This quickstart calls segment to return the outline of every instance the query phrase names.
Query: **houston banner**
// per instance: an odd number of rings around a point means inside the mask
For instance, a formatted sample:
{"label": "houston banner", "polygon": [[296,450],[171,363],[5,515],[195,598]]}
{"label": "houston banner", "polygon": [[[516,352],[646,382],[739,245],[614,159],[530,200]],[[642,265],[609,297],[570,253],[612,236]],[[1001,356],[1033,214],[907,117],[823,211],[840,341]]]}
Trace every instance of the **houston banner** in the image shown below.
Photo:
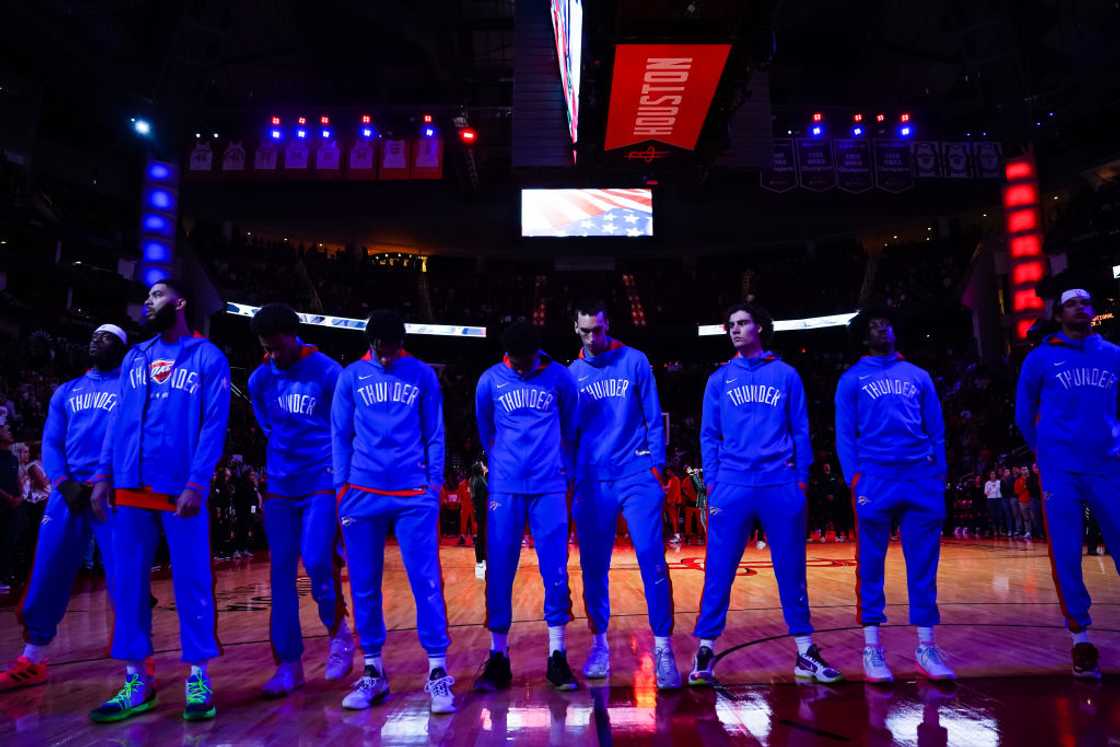
{"label": "houston banner", "polygon": [[730,50],[729,44],[623,44],[616,45],[610,103],[604,149],[611,150],[649,141],[657,141],[687,150],[693,150],[705,120]]}

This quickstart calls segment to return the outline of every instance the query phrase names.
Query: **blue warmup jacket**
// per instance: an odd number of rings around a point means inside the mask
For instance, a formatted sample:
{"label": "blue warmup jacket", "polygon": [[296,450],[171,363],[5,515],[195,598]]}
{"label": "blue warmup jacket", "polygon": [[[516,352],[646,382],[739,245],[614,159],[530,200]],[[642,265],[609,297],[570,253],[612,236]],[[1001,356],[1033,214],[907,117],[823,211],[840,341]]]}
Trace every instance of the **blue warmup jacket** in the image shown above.
{"label": "blue warmup jacket", "polygon": [[615,480],[652,469],[663,470],[665,463],[665,441],[662,415],[656,384],[650,363],[643,353],[614,340],[610,349],[597,356],[586,357],[582,348],[578,358],[569,367],[579,391],[578,445],[576,455],[576,474],[580,479]]}
{"label": "blue warmup jacket", "polygon": [[369,353],[344,369],[338,379],[331,411],[334,475],[335,489],[341,491],[346,485],[387,491],[413,490],[426,492],[442,484],[445,454],[442,393],[435,372],[429,365],[406,353],[386,368]]}
{"label": "blue warmup jacket", "polygon": [[289,369],[280,369],[270,360],[263,363],[250,376],[248,386],[254,413],[267,440],[266,469],[269,494],[287,497],[299,497],[333,489],[331,427],[331,406],[336,384],[342,369],[339,364],[310,345],[304,345],[297,361]]}
{"label": "blue warmup jacket", "polygon": [[476,389],[476,417],[481,443],[488,456],[490,493],[541,494],[566,491],[568,479],[573,479],[573,463],[577,424],[578,395],[572,374],[542,351],[538,368],[524,376],[514,371],[507,356],[482,374]]}
{"label": "blue warmup jacket", "polygon": [[52,395],[42,438],[42,462],[44,471],[55,487],[66,480],[89,481],[97,472],[107,429],[113,412],[119,406],[120,368],[105,373],[92,369],[82,376],[67,382],[58,387]]}
{"label": "blue warmup jacket", "polygon": [[[227,359],[217,347],[201,336],[182,338],[180,352],[170,368],[162,366],[153,371],[152,349],[159,337],[143,342],[129,350],[122,362],[120,384],[120,406],[113,410],[95,480],[111,480],[115,489],[150,489],[154,492],[176,497],[186,488],[193,488],[204,500],[208,495],[215,467],[223,452],[228,422],[230,399],[230,371]],[[160,465],[147,471],[157,476],[147,485],[141,485],[142,444],[149,401],[154,396],[166,396],[170,423],[164,423]]]}
{"label": "blue warmup jacket", "polygon": [[1117,418],[1117,377],[1120,372],[1120,348],[1097,335],[1091,335],[1078,343],[1060,332],[1049,336],[1025,358],[1019,378],[1016,401],[1016,422],[1029,445],[1035,452],[1044,476],[1049,469],[1101,474],[1120,468],[1120,425]]}
{"label": "blue warmup jacket", "polygon": [[809,470],[813,458],[803,384],[797,372],[773,353],[766,352],[750,360],[737,356],[717,369],[709,378],[704,395],[701,430],[701,452],[705,482],[709,485],[765,486],[790,482],[807,483]]}
{"label": "blue warmup jacket", "polygon": [[885,356],[865,356],[842,375],[835,396],[835,433],[838,456],[844,476],[850,484],[857,475],[872,472],[878,474],[921,464],[933,465],[936,475],[944,475],[946,471],[944,427],[940,403],[929,373],[905,360],[899,353]]}

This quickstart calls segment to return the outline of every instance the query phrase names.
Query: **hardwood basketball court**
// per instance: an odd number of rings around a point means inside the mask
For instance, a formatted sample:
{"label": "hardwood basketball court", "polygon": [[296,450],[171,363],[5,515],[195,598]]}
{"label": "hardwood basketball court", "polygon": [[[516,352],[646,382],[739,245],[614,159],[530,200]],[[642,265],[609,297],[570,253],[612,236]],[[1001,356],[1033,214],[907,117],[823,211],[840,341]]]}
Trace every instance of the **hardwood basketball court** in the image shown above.
{"label": "hardwood basketball court", "polygon": [[[383,655],[393,693],[385,703],[365,712],[345,712],[339,705],[355,676],[334,684],[321,680],[328,642],[315,614],[306,577],[299,582],[308,685],[284,701],[264,701],[257,693],[274,666],[268,640],[269,591],[267,558],[220,564],[217,575],[219,630],[225,654],[210,665],[219,717],[210,723],[182,722],[184,666],[179,663],[178,628],[170,579],[164,571],[152,583],[159,602],[153,614],[160,706],[153,712],[118,725],[93,725],[86,714],[121,685],[121,667],[105,655],[112,619],[103,587],[77,592],[53,647],[48,685],[0,695],[0,741],[3,745],[88,744],[507,744],[834,744],[977,745],[1120,744],[1120,585],[1110,556],[1084,557],[1083,566],[1093,600],[1094,640],[1102,652],[1103,683],[1085,684],[1070,677],[1070,639],[1060,615],[1044,542],[946,540],[939,575],[942,619],[937,638],[962,681],[944,688],[916,678],[913,628],[907,627],[904,565],[899,544],[892,543],[888,564],[888,624],[882,638],[898,682],[890,688],[861,683],[862,636],[854,620],[854,544],[809,544],[809,588],[817,640],[828,659],[852,681],[833,686],[794,684],[792,641],[786,638],[767,550],[748,548],[733,592],[728,631],[718,643],[720,688],[659,693],[654,686],[650,638],[638,566],[628,545],[616,548],[612,570],[612,676],[606,684],[569,693],[551,692],[544,680],[547,640],[534,552],[525,547],[514,593],[514,624],[510,638],[515,686],[496,696],[478,696],[469,689],[488,649],[482,581],[475,579],[473,550],[449,545],[441,551],[453,642],[448,658],[460,711],[452,717],[430,716],[423,688],[427,662],[416,638],[414,608],[397,547],[388,549],[385,576],[386,622],[391,632]],[[703,580],[704,547],[686,546],[669,550],[676,609],[675,647],[681,672],[686,676],[695,644],[691,634]],[[569,628],[569,659],[578,671],[590,643],[582,603],[577,548],[573,545],[569,567],[576,619]],[[23,645],[13,606],[0,609],[0,653],[13,659]]]}

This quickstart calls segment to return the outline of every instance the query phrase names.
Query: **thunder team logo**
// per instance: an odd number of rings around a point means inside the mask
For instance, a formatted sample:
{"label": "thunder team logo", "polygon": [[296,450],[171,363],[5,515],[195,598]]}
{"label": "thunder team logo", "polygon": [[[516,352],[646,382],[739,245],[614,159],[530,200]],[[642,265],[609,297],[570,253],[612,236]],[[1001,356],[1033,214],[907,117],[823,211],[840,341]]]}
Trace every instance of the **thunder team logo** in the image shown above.
{"label": "thunder team logo", "polygon": [[150,367],[150,379],[158,384],[164,384],[170,379],[174,364],[173,360],[159,359],[151,362]]}

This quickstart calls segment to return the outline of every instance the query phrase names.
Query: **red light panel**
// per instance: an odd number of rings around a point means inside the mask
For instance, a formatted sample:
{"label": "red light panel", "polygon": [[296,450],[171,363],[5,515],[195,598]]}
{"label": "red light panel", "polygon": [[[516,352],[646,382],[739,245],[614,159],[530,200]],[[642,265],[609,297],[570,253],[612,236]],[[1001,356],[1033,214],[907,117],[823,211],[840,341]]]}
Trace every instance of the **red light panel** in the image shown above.
{"label": "red light panel", "polygon": [[812,121],[817,124],[823,120],[823,116],[820,112],[816,112],[812,114]]}
{"label": "red light panel", "polygon": [[1041,310],[1043,307],[1043,300],[1035,294],[1034,288],[1029,289],[1019,290],[1013,291],[1012,302],[1012,311],[1019,312],[1035,310]]}
{"label": "red light panel", "polygon": [[361,119],[361,123],[364,124],[370,124],[371,122],[371,116],[367,114],[368,115],[362,115]]}
{"label": "red light panel", "polygon": [[1037,187],[1034,183],[1024,183],[1007,187],[1004,192],[1004,207],[1011,208],[1029,206],[1038,204],[1039,198]]}
{"label": "red light panel", "polygon": [[906,123],[910,121],[911,117],[909,113],[902,113],[900,116],[900,122],[902,123]]}
{"label": "red light panel", "polygon": [[1016,339],[1022,340],[1027,338],[1029,332],[1035,321],[1034,319],[1021,319],[1016,322],[1015,331]]}
{"label": "red light panel", "polygon": [[301,116],[297,119],[297,123],[300,125],[306,125],[307,121],[306,117]]}
{"label": "red light panel", "polygon": [[1044,269],[1042,262],[1036,260],[1022,263],[1013,267],[1012,272],[1012,285],[1018,285],[1033,284],[1042,280]]}
{"label": "red light panel", "polygon": [[424,114],[423,117],[423,121],[425,124],[432,123],[433,120],[432,115],[428,114]]}
{"label": "red light panel", "polygon": [[880,113],[876,115],[876,121],[877,123],[881,123],[885,122],[886,118],[885,114],[881,113]]}
{"label": "red light panel", "polygon": [[1030,178],[1035,178],[1035,173],[1033,163],[1025,159],[1010,161],[1005,165],[1005,174],[1007,181],[1012,181]]}
{"label": "red light panel", "polygon": [[1042,256],[1042,246],[1041,237],[1037,235],[1027,235],[1010,239],[1010,254],[1013,259]]}
{"label": "red light panel", "polygon": [[271,124],[274,125],[280,125],[281,121],[280,117],[276,116],[272,116],[271,119]]}
{"label": "red light panel", "polygon": [[324,115],[320,117],[320,124],[323,125],[329,125],[330,121],[329,117],[325,115]]}
{"label": "red light panel", "polygon": [[1039,218],[1037,209],[1031,208],[1026,208],[1013,211],[1008,213],[1006,222],[1007,228],[1007,232],[1012,234],[1027,231],[1039,229]]}
{"label": "red light panel", "polygon": [[861,113],[857,113],[853,115],[853,122],[854,122],[858,123],[863,121],[863,116]]}
{"label": "red light panel", "polygon": [[462,142],[466,144],[474,144],[477,140],[477,132],[472,128],[465,128],[459,132],[459,136]]}

